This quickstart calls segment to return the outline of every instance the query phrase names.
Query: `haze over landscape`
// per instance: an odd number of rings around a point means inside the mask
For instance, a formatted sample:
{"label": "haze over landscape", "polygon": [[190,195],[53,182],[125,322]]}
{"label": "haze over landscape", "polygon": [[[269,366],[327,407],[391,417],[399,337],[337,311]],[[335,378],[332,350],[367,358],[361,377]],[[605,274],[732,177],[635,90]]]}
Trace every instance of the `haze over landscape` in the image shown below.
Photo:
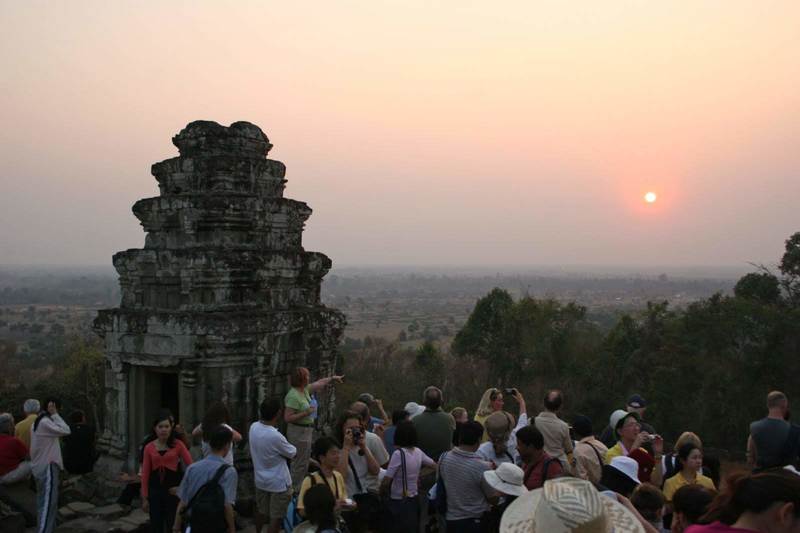
{"label": "haze over landscape", "polygon": [[[727,1],[648,3],[631,1],[576,4],[511,2],[499,7],[476,2],[340,2],[310,6],[273,2],[51,3],[35,2],[0,3],[1,118],[0,149],[0,264],[109,264],[113,252],[143,245],[144,234],[129,209],[135,200],[158,193],[149,165],[177,154],[169,139],[192,120],[249,121],[261,126],[275,146],[270,156],[287,164],[287,196],[308,202],[314,210],[304,237],[305,248],[325,252],[338,265],[678,265],[730,265],[747,268],[747,262],[774,263],[787,236],[797,229],[800,106],[799,3],[790,1],[763,3]],[[651,190],[659,199],[650,205],[642,197]]]}

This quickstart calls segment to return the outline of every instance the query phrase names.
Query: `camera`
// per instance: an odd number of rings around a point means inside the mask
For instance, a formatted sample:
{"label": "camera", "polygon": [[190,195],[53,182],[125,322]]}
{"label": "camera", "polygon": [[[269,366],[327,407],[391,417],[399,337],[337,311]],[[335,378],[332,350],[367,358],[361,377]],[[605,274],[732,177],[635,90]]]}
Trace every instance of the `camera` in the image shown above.
{"label": "camera", "polygon": [[359,445],[361,440],[363,436],[361,429],[357,428],[352,428],[351,431],[353,442],[355,445]]}
{"label": "camera", "polygon": [[504,395],[511,396],[516,396],[517,394],[517,389],[515,388],[505,388],[504,391]]}

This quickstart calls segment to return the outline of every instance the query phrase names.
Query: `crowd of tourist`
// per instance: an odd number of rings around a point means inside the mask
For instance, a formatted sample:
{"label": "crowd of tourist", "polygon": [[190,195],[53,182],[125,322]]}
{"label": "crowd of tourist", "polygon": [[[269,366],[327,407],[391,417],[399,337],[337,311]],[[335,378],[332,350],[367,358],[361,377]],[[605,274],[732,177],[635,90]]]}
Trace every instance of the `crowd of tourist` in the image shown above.
{"label": "crowd of tourist", "polygon": [[[486,390],[472,418],[464,406],[445,412],[442,391],[432,385],[423,391],[421,405],[411,401],[388,417],[380,400],[365,392],[342,412],[329,435],[318,435],[316,394],[342,381],[339,375],[311,382],[308,369],[295,369],[286,398],[265,399],[246,434],[255,488],[255,531],[309,533],[416,532],[481,533],[499,532],[800,533],[800,474],[795,468],[800,450],[800,428],[789,422],[788,398],[777,390],[767,396],[768,416],[751,424],[747,447],[748,470],[741,468],[721,481],[718,461],[706,456],[699,435],[684,431],[668,452],[657,431],[644,421],[647,405],[642,395],[631,395],[624,408],[610,413],[607,427],[596,438],[590,418],[578,414],[568,422],[560,416],[565,397],[558,389],[546,392],[539,414],[530,414],[522,392],[514,388]],[[240,472],[234,466],[233,448],[245,438],[232,426],[225,403],[210,405],[201,423],[187,434],[166,410],[157,416],[139,450],[140,472],[124,477],[128,484],[119,502],[129,504],[138,497],[154,531],[236,532],[236,504]],[[24,402],[25,418],[15,425],[12,415],[0,412],[0,485],[34,481],[38,500],[38,532],[52,532],[55,525],[61,470],[79,474],[91,471],[94,463],[94,433],[82,411],[71,413],[69,425],[59,414],[59,401],[50,398],[42,405],[34,399]],[[192,436],[200,443],[201,459],[192,461]],[[512,400],[517,416],[504,408]]]}

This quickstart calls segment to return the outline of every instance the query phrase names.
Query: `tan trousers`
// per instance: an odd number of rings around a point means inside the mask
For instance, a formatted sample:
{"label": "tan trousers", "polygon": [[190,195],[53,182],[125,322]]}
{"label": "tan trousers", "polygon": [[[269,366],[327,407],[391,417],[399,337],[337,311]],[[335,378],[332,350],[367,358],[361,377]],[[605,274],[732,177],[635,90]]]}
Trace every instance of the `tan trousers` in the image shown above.
{"label": "tan trousers", "polygon": [[292,486],[295,493],[299,492],[301,484],[307,473],[311,449],[313,434],[313,427],[310,426],[306,427],[292,424],[288,424],[287,429],[287,439],[292,445],[296,447],[296,454],[294,458],[291,462],[290,471],[292,482]]}

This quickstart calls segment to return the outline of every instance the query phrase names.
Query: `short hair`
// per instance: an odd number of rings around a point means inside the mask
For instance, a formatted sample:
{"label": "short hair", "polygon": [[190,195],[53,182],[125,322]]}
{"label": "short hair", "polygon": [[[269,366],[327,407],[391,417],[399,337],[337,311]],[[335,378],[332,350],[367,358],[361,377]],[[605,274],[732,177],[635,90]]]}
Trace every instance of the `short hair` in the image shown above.
{"label": "short hair", "polygon": [[416,428],[413,422],[409,420],[405,420],[400,422],[397,426],[394,435],[394,446],[398,448],[403,447],[413,447],[417,446],[418,440]]}
{"label": "short hair", "polygon": [[365,424],[369,423],[371,417],[369,408],[367,404],[361,401],[357,401],[350,404],[349,410],[358,414],[361,419]]}
{"label": "short hair", "polygon": [[362,419],[360,415],[353,411],[347,410],[342,412],[337,420],[336,425],[334,431],[335,436],[338,441],[340,448],[344,443],[344,426],[348,420],[357,420],[361,425]]}
{"label": "short hair", "polygon": [[673,495],[672,501],[673,507],[673,512],[682,514],[689,524],[695,524],[708,511],[709,507],[715,496],[715,492],[699,485],[686,485],[678,489]]}
{"label": "short hair", "polygon": [[484,430],[483,425],[476,421],[472,420],[461,425],[459,433],[460,445],[471,446],[478,444],[483,436]]}
{"label": "short hair", "polygon": [[545,396],[543,402],[546,409],[550,411],[556,411],[562,407],[563,397],[561,391],[557,390],[549,390]]}
{"label": "short hair", "polygon": [[14,435],[14,430],[15,428],[13,415],[5,412],[0,414],[0,434]]}
{"label": "short hair", "polygon": [[327,436],[321,436],[312,444],[311,453],[310,452],[311,457],[318,461],[320,457],[325,455],[333,448],[339,448],[338,444],[334,438]]}
{"label": "short hair", "polygon": [[310,373],[308,369],[304,367],[296,367],[290,375],[290,385],[293,387],[299,387],[305,385],[310,379]]}
{"label": "short hair", "polygon": [[450,413],[454,418],[459,418],[462,416],[466,416],[467,412],[465,408],[461,407],[457,407],[453,409],[452,409]]}
{"label": "short hair", "polygon": [[630,498],[632,504],[642,516],[646,520],[652,522],[659,518],[659,513],[663,508],[665,499],[661,491],[656,487],[648,483],[641,483],[634,491]]}
{"label": "short hair", "polygon": [[516,436],[518,442],[521,442],[527,446],[531,446],[535,449],[540,450],[544,448],[544,438],[542,434],[535,425],[529,425],[521,428],[517,431]]}
{"label": "short hair", "polygon": [[430,386],[425,389],[423,396],[423,405],[432,410],[435,410],[440,408],[442,404],[442,391],[438,387]]}
{"label": "short hair", "polygon": [[219,451],[232,442],[233,438],[233,432],[224,425],[219,425],[212,428],[210,432],[203,429],[204,436],[207,436],[207,441],[210,448],[215,451]]}
{"label": "short hair", "polygon": [[690,442],[694,442],[697,446],[697,447],[702,449],[702,442],[698,435],[692,432],[686,431],[681,434],[675,442],[674,449],[676,453],[682,446]]}
{"label": "short hair", "polygon": [[24,403],[23,410],[26,415],[35,414],[39,413],[41,410],[41,405],[38,399],[27,399]]}
{"label": "short hair", "polygon": [[773,408],[780,407],[783,403],[788,401],[787,396],[783,393],[779,391],[771,391],[767,396],[767,404],[768,408]]}
{"label": "short hair", "polygon": [[401,422],[408,419],[410,415],[407,411],[403,410],[394,410],[392,413],[392,425],[396,426]]}
{"label": "short hair", "polygon": [[335,498],[331,490],[326,483],[312,485],[304,494],[302,502],[306,517],[313,525],[317,526],[317,531],[336,527],[336,516],[334,510],[336,503]]}
{"label": "short hair", "polygon": [[264,400],[261,404],[259,409],[260,419],[267,421],[274,419],[279,413],[282,407],[281,400],[276,397],[272,397]]}

